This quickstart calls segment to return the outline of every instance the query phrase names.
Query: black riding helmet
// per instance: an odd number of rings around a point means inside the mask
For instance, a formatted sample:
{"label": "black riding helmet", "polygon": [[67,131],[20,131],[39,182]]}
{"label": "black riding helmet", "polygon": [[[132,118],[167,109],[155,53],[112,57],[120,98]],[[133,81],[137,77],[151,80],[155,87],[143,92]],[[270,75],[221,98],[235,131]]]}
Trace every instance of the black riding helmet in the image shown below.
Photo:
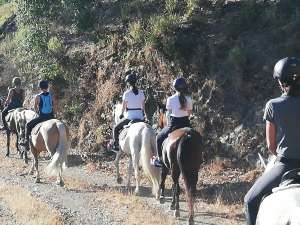
{"label": "black riding helmet", "polygon": [[287,57],[280,60],[275,64],[274,71],[273,75],[274,79],[277,79],[284,83],[289,84],[293,83],[293,82],[297,76],[300,76],[300,59],[295,57]]}
{"label": "black riding helmet", "polygon": [[137,80],[136,72],[132,70],[128,70],[125,74],[126,75],[125,82],[130,84],[132,85],[136,84]]}
{"label": "black riding helmet", "polygon": [[49,85],[48,81],[47,80],[43,80],[39,82],[39,88],[42,89],[48,89]]}
{"label": "black riding helmet", "polygon": [[22,85],[21,84],[21,78],[19,77],[14,77],[12,81],[13,85],[18,86]]}
{"label": "black riding helmet", "polygon": [[178,78],[173,81],[173,88],[177,91],[185,91],[187,89],[187,85],[186,80],[182,77]]}

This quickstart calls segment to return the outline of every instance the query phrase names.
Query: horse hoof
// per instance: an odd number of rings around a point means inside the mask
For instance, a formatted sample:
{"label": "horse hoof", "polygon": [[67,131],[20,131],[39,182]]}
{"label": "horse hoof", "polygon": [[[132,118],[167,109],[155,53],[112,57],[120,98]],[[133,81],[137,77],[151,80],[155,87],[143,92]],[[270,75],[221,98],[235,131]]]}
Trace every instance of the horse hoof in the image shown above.
{"label": "horse hoof", "polygon": [[160,196],[159,200],[160,202],[160,204],[164,204],[165,202],[165,197],[164,196]]}
{"label": "horse hoof", "polygon": [[187,225],[194,225],[195,223],[194,224],[194,220],[195,219],[191,218],[187,221]]}
{"label": "horse hoof", "polygon": [[180,217],[180,213],[179,210],[175,210],[174,215],[176,218]]}
{"label": "horse hoof", "polygon": [[28,158],[25,158],[24,161],[25,164],[28,164]]}
{"label": "horse hoof", "polygon": [[9,153],[6,153],[5,157],[9,157]]}
{"label": "horse hoof", "polygon": [[40,183],[40,178],[36,178],[35,181],[35,183]]}
{"label": "horse hoof", "polygon": [[141,195],[140,194],[140,191],[139,190],[135,190],[134,194],[137,196]]}
{"label": "horse hoof", "polygon": [[175,210],[175,206],[174,205],[170,205],[170,210]]}
{"label": "horse hoof", "polygon": [[57,182],[55,183],[61,187],[65,186],[64,185],[64,181],[62,180],[58,181],[55,181]]}
{"label": "horse hoof", "polygon": [[117,178],[117,183],[120,184],[122,183],[123,179],[120,177]]}

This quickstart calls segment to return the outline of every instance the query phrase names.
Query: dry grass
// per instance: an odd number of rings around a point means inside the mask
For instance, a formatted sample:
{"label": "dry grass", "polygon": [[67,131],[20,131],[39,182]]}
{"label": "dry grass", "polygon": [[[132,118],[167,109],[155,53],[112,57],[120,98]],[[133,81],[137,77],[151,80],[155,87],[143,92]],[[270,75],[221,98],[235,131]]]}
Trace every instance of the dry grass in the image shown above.
{"label": "dry grass", "polygon": [[125,195],[122,193],[108,189],[108,190],[100,192],[96,194],[96,200],[103,202],[110,202],[106,205],[106,209],[110,211],[115,217],[119,215],[122,219],[122,224],[139,225],[151,225],[155,224],[166,225],[179,225],[179,222],[174,220],[174,218],[167,216],[159,210],[152,207],[148,203],[144,201],[139,197],[131,194]]}
{"label": "dry grass", "polygon": [[61,219],[58,213],[53,209],[49,208],[46,204],[35,198],[31,194],[31,193],[18,186],[13,186],[4,184],[0,184],[0,199],[5,201],[14,215],[17,221],[19,221],[25,225],[60,225],[64,224]]}
{"label": "dry grass", "polygon": [[8,3],[6,4],[5,4],[1,6],[0,7],[0,26],[2,26],[2,25],[5,21],[8,18],[12,15],[15,9],[15,5],[12,3]]}

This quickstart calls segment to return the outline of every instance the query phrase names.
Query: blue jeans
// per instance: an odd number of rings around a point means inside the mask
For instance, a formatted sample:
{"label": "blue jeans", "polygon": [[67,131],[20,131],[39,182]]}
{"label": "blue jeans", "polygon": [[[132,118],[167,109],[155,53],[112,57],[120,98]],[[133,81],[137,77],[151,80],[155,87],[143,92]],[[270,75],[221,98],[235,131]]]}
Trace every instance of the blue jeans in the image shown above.
{"label": "blue jeans", "polygon": [[296,167],[294,166],[279,162],[276,162],[273,168],[269,171],[265,173],[260,177],[257,180],[251,188],[246,195],[244,199],[245,206],[245,210],[247,225],[255,225],[258,212],[260,204],[264,196],[269,194],[272,193],[272,189],[280,184],[282,176],[284,173]]}

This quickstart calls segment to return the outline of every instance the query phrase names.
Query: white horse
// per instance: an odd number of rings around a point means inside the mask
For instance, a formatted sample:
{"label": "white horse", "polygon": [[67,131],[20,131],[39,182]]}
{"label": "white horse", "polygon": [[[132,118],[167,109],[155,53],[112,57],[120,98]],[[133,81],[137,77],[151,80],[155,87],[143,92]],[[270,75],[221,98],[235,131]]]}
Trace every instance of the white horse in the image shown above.
{"label": "white horse", "polygon": [[[265,198],[262,202],[260,206],[257,218],[256,225],[300,225],[300,184],[292,184],[285,187],[278,187],[273,189],[273,193]],[[270,160],[266,167],[265,172],[269,170],[273,166],[275,162],[275,156],[270,159]]]}
{"label": "white horse", "polygon": [[[126,135],[123,139],[121,134],[119,139],[120,147],[120,151],[117,153],[115,161],[117,182],[121,184],[122,180],[119,171],[119,162],[122,152],[129,156],[128,168],[127,187],[128,191],[130,187],[130,179],[132,175],[132,170],[134,167],[134,172],[136,183],[135,193],[139,194],[140,177],[139,176],[139,165],[141,165],[144,172],[149,179],[152,183],[152,192],[158,200],[159,194],[160,174],[160,170],[150,164],[150,160],[157,152],[155,140],[156,136],[154,131],[151,126],[143,122],[133,123],[128,129]],[[114,115],[115,123],[119,122],[119,116],[121,113],[122,105],[117,103],[114,107]]]}

